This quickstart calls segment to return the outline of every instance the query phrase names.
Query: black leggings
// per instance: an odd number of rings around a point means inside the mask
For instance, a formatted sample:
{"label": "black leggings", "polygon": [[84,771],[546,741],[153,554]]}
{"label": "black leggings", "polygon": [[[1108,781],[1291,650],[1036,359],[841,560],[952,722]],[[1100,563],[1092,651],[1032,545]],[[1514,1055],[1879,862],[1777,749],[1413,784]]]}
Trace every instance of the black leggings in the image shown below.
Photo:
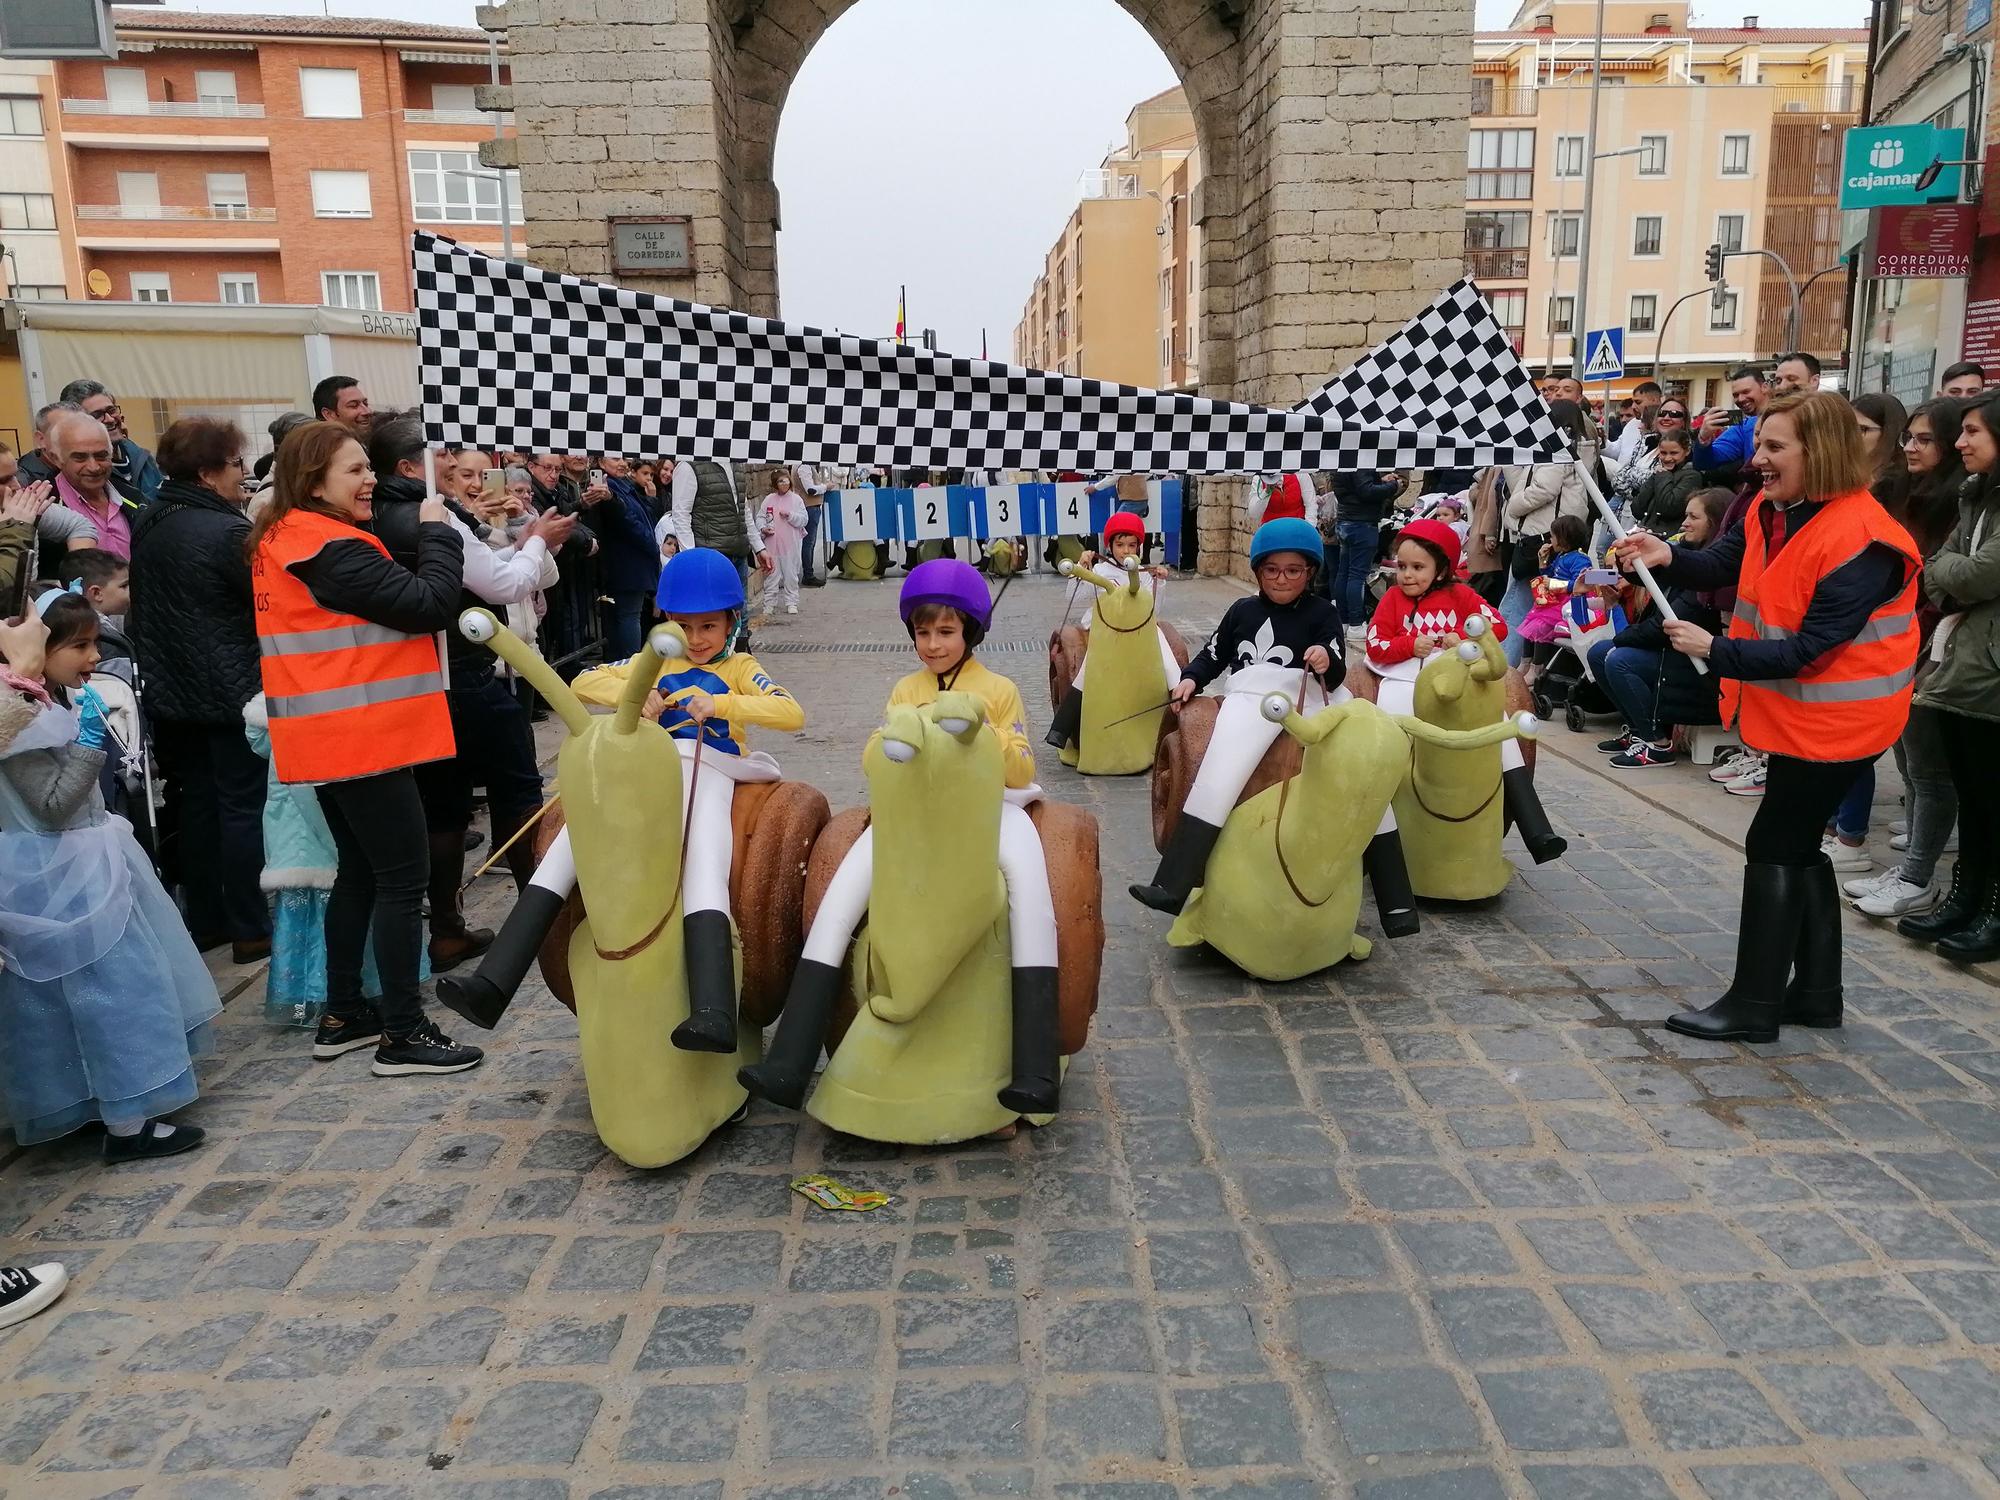
{"label": "black leggings", "polygon": [[360,1006],[363,951],[371,936],[382,991],[378,1010],[385,1034],[404,1037],[425,1017],[418,987],[423,936],[421,906],[430,870],[424,812],[412,770],[406,769],[320,786],[317,794],[337,850],[337,869],[325,916],[329,1009],[351,1016]]}
{"label": "black leggings", "polygon": [[1936,721],[1958,799],[1959,859],[1967,877],[1992,878],[2000,858],[2000,779],[1996,779],[1991,760],[1996,737],[2000,737],[2000,724],[1947,711],[1938,711]]}
{"label": "black leggings", "polygon": [[1837,808],[1863,768],[1872,763],[1873,757],[1841,762],[1810,761],[1773,753],[1768,756],[1765,792],[1745,839],[1746,862],[1801,867],[1818,865],[1821,840]]}

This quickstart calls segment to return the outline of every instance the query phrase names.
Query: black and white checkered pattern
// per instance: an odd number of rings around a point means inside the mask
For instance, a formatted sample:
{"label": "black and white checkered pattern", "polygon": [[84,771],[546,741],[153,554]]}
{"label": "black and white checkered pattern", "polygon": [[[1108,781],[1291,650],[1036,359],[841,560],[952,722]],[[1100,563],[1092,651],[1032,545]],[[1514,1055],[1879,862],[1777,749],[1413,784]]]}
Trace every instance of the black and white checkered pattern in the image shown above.
{"label": "black and white checkered pattern", "polygon": [[[1521,388],[1466,391],[1467,368],[1500,371],[1488,345],[1506,340],[1474,292],[1484,325],[1449,295],[1429,315],[1446,344],[1394,353],[1426,320],[1420,319],[1358,369],[1380,366],[1366,421],[1302,408],[1284,411],[1060,375],[791,326],[493,259],[441,236],[417,233],[414,245],[424,418],[430,440],[449,445],[561,452],[651,452],[739,461],[865,462],[910,467],[1234,474],[1303,469],[1386,469],[1530,462],[1560,456],[1560,444],[1518,361],[1506,366]],[[1538,415],[1540,429],[1506,430],[1502,411]],[[1468,410],[1482,418],[1476,434],[1459,430]]]}

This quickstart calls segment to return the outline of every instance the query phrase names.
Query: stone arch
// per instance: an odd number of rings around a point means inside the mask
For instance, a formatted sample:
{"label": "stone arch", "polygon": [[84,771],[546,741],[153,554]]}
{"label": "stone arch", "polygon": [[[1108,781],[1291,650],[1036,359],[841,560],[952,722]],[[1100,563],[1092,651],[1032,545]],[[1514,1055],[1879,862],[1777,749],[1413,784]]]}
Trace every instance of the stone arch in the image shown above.
{"label": "stone arch", "polygon": [[[1204,179],[1195,212],[1204,232],[1201,369],[1211,390],[1225,394],[1234,388],[1235,240],[1232,206],[1236,198],[1238,91],[1237,35],[1211,0],[1107,0],[1132,15],[1168,58],[1188,99],[1204,156]],[[764,316],[779,316],[776,234],[781,222],[781,203],[772,168],[779,125],[789,89],[812,50],[835,21],[866,0],[748,0],[737,22],[734,64],[735,177],[740,195],[744,310]]]}

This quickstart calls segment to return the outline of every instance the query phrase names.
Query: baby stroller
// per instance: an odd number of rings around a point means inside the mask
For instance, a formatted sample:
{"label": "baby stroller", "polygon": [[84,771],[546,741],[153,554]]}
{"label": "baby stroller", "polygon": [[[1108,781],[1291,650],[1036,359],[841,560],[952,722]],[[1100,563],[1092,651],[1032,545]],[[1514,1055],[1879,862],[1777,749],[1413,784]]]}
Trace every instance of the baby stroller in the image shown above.
{"label": "baby stroller", "polygon": [[1538,718],[1552,720],[1559,716],[1571,732],[1584,732],[1591,717],[1616,717],[1618,710],[1588,666],[1588,652],[1598,641],[1610,639],[1621,625],[1616,612],[1606,611],[1597,600],[1582,595],[1565,604],[1554,642],[1534,647],[1539,671],[1531,688],[1532,707]]}

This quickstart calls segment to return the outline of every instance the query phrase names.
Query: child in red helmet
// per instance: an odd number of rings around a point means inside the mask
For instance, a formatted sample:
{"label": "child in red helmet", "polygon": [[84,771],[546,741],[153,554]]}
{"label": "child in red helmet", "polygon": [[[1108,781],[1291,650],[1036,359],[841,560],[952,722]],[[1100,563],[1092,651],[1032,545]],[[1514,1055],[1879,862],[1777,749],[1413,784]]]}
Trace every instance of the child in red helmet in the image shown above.
{"label": "child in red helmet", "polygon": [[[1085,551],[1078,560],[1117,588],[1126,586],[1128,565],[1140,564],[1145,544],[1144,523],[1136,513],[1122,512],[1110,516],[1102,533],[1105,549],[1103,555]],[[1061,750],[1078,738],[1082,719],[1082,666],[1057,709],[1044,743]],[[1181,668],[1163,632],[1155,629],[1167,684],[1171,687],[1179,678]],[[1095,592],[1094,588],[1077,623],[1082,630],[1089,631],[1094,614]],[[1168,568],[1157,565],[1144,569],[1154,580],[1156,613],[1160,591],[1158,581],[1171,576]]]}
{"label": "child in red helmet", "polygon": [[[1478,594],[1456,578],[1461,542],[1454,528],[1439,519],[1411,521],[1399,534],[1395,550],[1398,583],[1382,599],[1368,628],[1367,667],[1379,677],[1377,704],[1386,713],[1412,715],[1418,678],[1429,663],[1442,660],[1466,638],[1466,621],[1480,617],[1497,641],[1506,638],[1506,625]],[[1566,841],[1555,834],[1547,821],[1516,741],[1508,740],[1500,746],[1507,811],[1537,863],[1555,859],[1566,850]]]}

